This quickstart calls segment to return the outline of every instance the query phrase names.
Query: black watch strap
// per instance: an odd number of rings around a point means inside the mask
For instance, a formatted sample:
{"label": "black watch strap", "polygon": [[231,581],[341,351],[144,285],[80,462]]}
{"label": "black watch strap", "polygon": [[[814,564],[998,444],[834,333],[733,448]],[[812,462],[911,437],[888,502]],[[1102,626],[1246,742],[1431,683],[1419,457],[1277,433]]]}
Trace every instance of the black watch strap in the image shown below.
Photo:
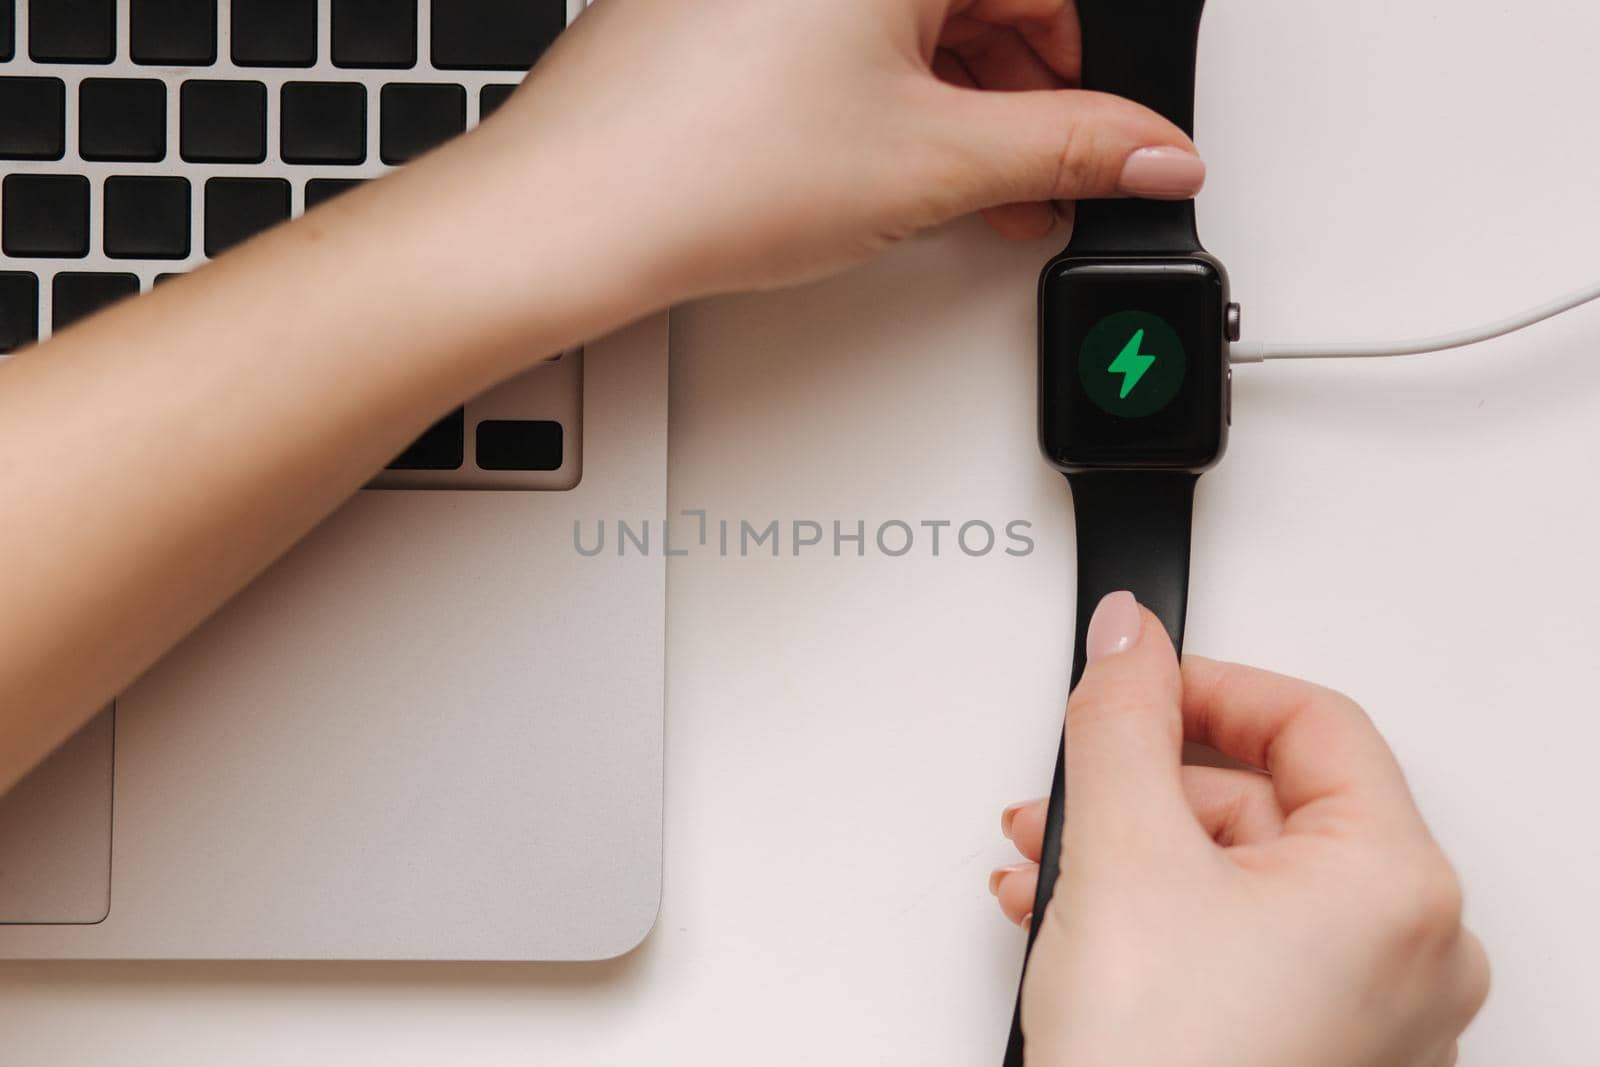
{"label": "black watch strap", "polygon": [[[1075,687],[1085,667],[1085,641],[1089,621],[1100,600],[1108,593],[1128,589],[1161,620],[1180,652],[1186,614],[1194,488],[1199,475],[1188,472],[1123,470],[1083,472],[1068,476],[1072,487],[1078,546],[1077,617],[1071,684]],[[1082,88],[1124,96],[1154,110],[1193,136],[1197,46],[1204,0],[1076,0],[1083,38]],[[1068,254],[1113,256],[1161,254],[1188,255],[1201,251],[1193,201],[1109,199],[1078,202]],[[1043,842],[1038,886],[1027,944],[1029,954],[1056,885],[1064,820],[1065,782],[1064,749],[1058,748]],[[1005,1067],[1024,1067],[1020,990],[1005,1059]]]}
{"label": "black watch strap", "polygon": [[1163,622],[1175,647],[1181,650],[1188,594],[1193,498],[1198,474],[1182,471],[1096,471],[1068,475],[1073,497],[1077,546],[1077,619],[1072,684],[1075,688],[1084,668],[1086,627],[1100,600],[1109,593],[1128,590]]}
{"label": "black watch strap", "polygon": [[[1098,471],[1068,475],[1074,500],[1077,546],[1077,620],[1071,680],[1075,688],[1085,668],[1085,640],[1089,621],[1100,600],[1109,593],[1129,590],[1162,621],[1175,646],[1181,653],[1186,615],[1194,489],[1199,475],[1188,472],[1148,471]],[[1065,783],[1064,750],[1058,748],[1044,835],[1038,883],[1027,944],[1029,953],[1056,884],[1064,819]],[[1020,992],[1004,1065],[1016,1067],[1023,1065],[1023,1037],[1020,1026]]]}
{"label": "black watch strap", "polygon": [[[1123,96],[1151,108],[1192,136],[1194,131],[1194,94],[1198,35],[1204,0],[1078,0],[1083,52],[1082,88]],[[1116,199],[1079,202],[1069,249],[1075,253],[1190,253],[1202,250],[1197,231],[1193,201],[1158,201]]]}

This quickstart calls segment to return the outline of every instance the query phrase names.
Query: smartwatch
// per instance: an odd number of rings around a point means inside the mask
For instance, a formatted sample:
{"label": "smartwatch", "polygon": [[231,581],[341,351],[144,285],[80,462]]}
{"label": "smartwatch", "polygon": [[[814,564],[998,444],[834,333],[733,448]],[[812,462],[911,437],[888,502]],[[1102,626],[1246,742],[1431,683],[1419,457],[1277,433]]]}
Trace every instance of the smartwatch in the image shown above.
{"label": "smartwatch", "polygon": [[[1069,481],[1074,504],[1077,548],[1077,627],[1071,681],[1075,687],[1085,666],[1085,635],[1092,612],[1105,594],[1128,589],[1160,619],[1181,651],[1186,608],[1193,496],[1198,477],[1224,455],[1230,418],[1229,343],[1238,337],[1239,316],[1223,265],[1199,243],[1193,201],[1104,200],[1079,202],[1070,244],[1043,270],[1039,290],[1039,434],[1043,455]],[[1203,0],[1077,0],[1082,30],[1084,88],[1123,96],[1150,107],[1192,135],[1196,50]],[[1065,781],[1062,751],[1057,752],[1028,947],[1030,951],[1055,886],[1062,831]],[[1024,1064],[1019,995],[1005,1062],[1008,1067]]]}

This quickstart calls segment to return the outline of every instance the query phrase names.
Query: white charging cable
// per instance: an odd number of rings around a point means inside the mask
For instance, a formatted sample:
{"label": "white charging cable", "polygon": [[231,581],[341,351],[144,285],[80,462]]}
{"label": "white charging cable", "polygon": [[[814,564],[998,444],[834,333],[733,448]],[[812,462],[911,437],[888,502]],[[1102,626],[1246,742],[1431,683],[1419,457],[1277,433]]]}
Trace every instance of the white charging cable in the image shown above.
{"label": "white charging cable", "polygon": [[1251,341],[1234,342],[1230,347],[1229,362],[1237,364],[1252,363],[1280,359],[1371,358],[1422,354],[1467,346],[1510,334],[1600,298],[1600,282],[1507,318],[1476,328],[1405,341],[1385,343],[1319,343],[1297,344]]}

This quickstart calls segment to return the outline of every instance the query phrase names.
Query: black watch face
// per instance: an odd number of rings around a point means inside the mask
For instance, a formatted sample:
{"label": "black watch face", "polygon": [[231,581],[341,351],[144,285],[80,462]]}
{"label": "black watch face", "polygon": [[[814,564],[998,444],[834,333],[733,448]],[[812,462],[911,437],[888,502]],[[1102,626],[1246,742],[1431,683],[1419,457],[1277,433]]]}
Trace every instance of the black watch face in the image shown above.
{"label": "black watch face", "polygon": [[1219,271],[1202,259],[1147,263],[1065,262],[1048,268],[1041,287],[1041,440],[1048,458],[1061,469],[1140,467],[1202,469],[1220,458],[1225,433],[1223,324],[1224,286]]}

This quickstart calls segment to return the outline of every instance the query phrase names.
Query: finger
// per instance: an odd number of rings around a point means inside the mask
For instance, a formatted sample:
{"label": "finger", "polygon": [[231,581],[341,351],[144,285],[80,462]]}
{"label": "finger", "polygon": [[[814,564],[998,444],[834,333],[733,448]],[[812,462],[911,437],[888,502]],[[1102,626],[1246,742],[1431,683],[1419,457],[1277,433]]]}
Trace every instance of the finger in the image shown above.
{"label": "finger", "polygon": [[981,34],[985,27],[997,24],[1011,26],[1047,67],[1067,85],[1076,85],[1081,77],[1082,59],[1082,41],[1079,17],[1074,5],[1067,3],[1045,5],[1054,10],[1041,10],[1037,15],[1007,18],[985,11],[953,16],[945,24],[940,35],[940,45],[948,47],[957,46]]}
{"label": "finger", "polygon": [[951,17],[963,16],[981,21],[1010,23],[1040,20],[1058,16],[1065,10],[1075,11],[1066,0],[950,0],[948,12]]}
{"label": "finger", "polygon": [[923,12],[923,28],[934,27],[933,39],[941,46],[948,46],[975,35],[985,26],[1004,25],[1016,30],[1047,66],[1068,84],[1075,84],[1081,73],[1081,34],[1078,12],[1070,0],[928,0],[935,6]]}
{"label": "finger", "polygon": [[[995,232],[1011,240],[1035,240],[1049,234],[1061,217],[1059,206],[1052,202],[1008,203],[984,211],[984,219]],[[969,88],[977,88],[971,73],[954,52],[941,48],[933,57],[933,72],[944,82]]]}
{"label": "finger", "polygon": [[1023,39],[1066,85],[1073,86],[1079,84],[1082,71],[1082,38],[1078,14],[1074,4],[1064,3],[1056,14],[1033,19],[1026,19],[1017,23],[1017,29]]}
{"label": "finger", "polygon": [[1071,813],[1068,837],[1091,843],[1109,840],[1120,843],[1154,838],[1161,827],[1192,827],[1180,776],[1182,735],[1180,670],[1172,644],[1160,621],[1125,592],[1109,594],[1099,603],[1085,635],[1086,667],[1068,703],[1065,732],[1066,803]]}
{"label": "finger", "polygon": [[[1040,58],[1036,52],[1010,27],[973,23],[974,32],[955,34],[949,42],[949,51],[959,58],[961,69],[977,87],[998,91],[1021,91],[1062,88],[1064,83]],[[1047,235],[1056,227],[1057,217],[1052,201],[1003,205],[985,210],[982,215],[992,228],[1003,237],[1014,240],[1035,240]]]}
{"label": "finger", "polygon": [[[1224,847],[1250,844],[1272,839],[1282,832],[1283,819],[1270,779],[1259,773],[1234,769],[1184,765],[1181,769],[1185,797],[1196,819],[1211,838]],[[1012,805],[1004,810],[1001,821],[1002,832],[1028,861],[1038,862],[1041,856],[1048,801],[1042,798]]]}
{"label": "finger", "polygon": [[[1068,0],[919,0],[918,22],[923,31],[922,39],[943,45],[953,38],[958,38],[965,29],[975,24],[1013,24],[1058,18],[1069,6]],[[1071,9],[1073,24],[1077,22],[1075,9]]]}
{"label": "finger", "polygon": [[1053,201],[1057,223],[1069,232],[1075,223],[1076,209],[1075,200],[1057,200]]}
{"label": "finger", "polygon": [[958,56],[979,87],[991,90],[1007,92],[1062,89],[1066,84],[1040,57],[1013,28],[1005,26],[982,26],[978,32],[950,41],[946,47]]}
{"label": "finger", "polygon": [[940,30],[939,45],[941,49],[958,50],[973,40],[991,31],[995,27],[990,23],[957,15],[951,17]]}
{"label": "finger", "polygon": [[1188,656],[1182,669],[1183,717],[1186,737],[1269,773],[1288,828],[1340,827],[1352,813],[1392,828],[1424,829],[1393,752],[1361,708],[1344,696],[1310,683],[1247,667]]}
{"label": "finger", "polygon": [[1453,1021],[1458,1028],[1464,1030],[1481,1009],[1486,1001],[1491,987],[1491,968],[1485,947],[1473,931],[1463,926],[1452,950],[1451,972],[1453,976],[1455,1015]]}
{"label": "finger", "polygon": [[[1059,206],[1053,203],[1036,202],[1031,204],[1010,204],[988,209],[983,212],[986,221],[1001,236],[1015,240],[1027,240],[1041,238],[1054,229],[1060,218]],[[971,75],[957,55],[947,49],[942,49],[935,54],[932,65],[935,75],[949,84],[970,88],[977,87]]]}
{"label": "finger", "polygon": [[1042,843],[1048,803],[1046,797],[1010,805],[1002,812],[1001,821],[1002,834],[1011,841],[1026,859],[1038,862],[1042,853]]}
{"label": "finger", "polygon": [[1034,863],[1023,863],[997,869],[990,876],[989,890],[998,900],[1001,910],[1012,922],[1020,924],[1032,911],[1038,884],[1038,866]]}
{"label": "finger", "polygon": [[1015,202],[1132,196],[1173,199],[1192,198],[1203,184],[1205,168],[1184,132],[1154,112],[1120,97],[1077,90],[1002,92],[972,91],[930,80],[934,94],[932,123],[937,139],[932,145],[939,186],[950,199],[951,215]]}
{"label": "finger", "polygon": [[977,88],[977,84],[955,53],[947,49],[941,48],[935,54],[931,63],[934,74],[947,84],[970,89]]}
{"label": "finger", "polygon": [[1185,794],[1191,809],[1202,828],[1219,846],[1228,847],[1254,844],[1280,836],[1283,826],[1283,818],[1270,777],[1254,771],[1204,766],[1184,766],[1182,770]]}
{"label": "finger", "polygon": [[1035,240],[1045,237],[1056,227],[1058,220],[1053,202],[1032,202],[1008,204],[986,209],[981,213],[986,221],[999,235],[1012,240]]}
{"label": "finger", "polygon": [[1436,1053],[1431,1055],[1426,1059],[1418,1063],[1417,1067],[1455,1067],[1459,1059],[1459,1046],[1457,1042],[1451,1041]]}

